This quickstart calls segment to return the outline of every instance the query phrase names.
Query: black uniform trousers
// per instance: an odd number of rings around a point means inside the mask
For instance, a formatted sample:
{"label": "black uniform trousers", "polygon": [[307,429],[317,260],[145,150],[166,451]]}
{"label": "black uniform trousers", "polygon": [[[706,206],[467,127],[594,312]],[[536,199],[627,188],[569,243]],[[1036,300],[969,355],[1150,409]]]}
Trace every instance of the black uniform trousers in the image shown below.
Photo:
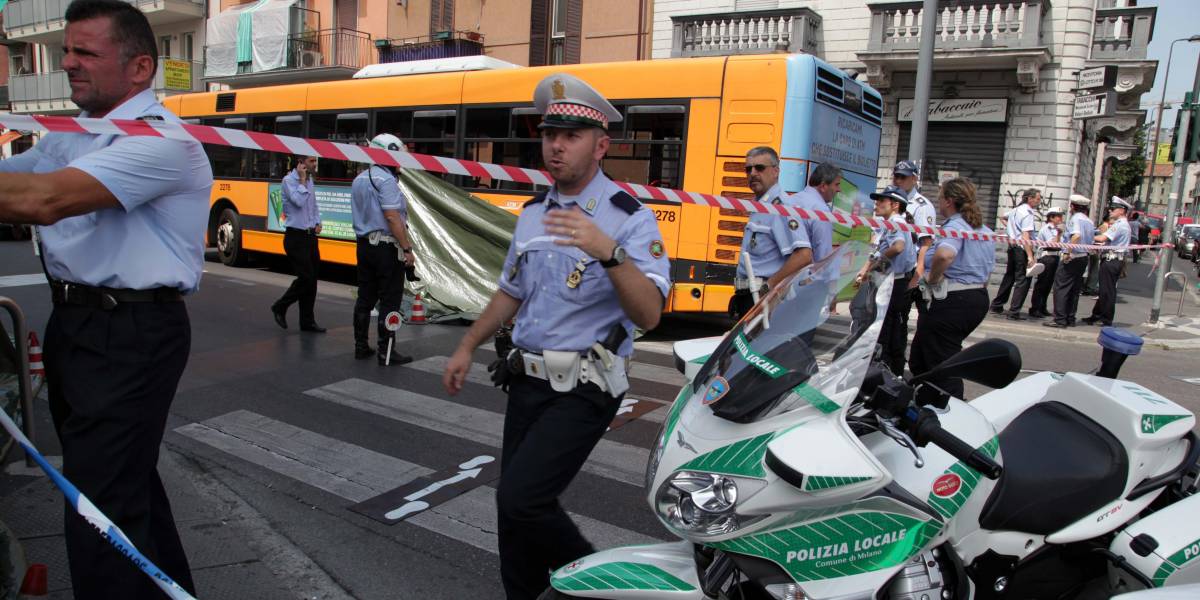
{"label": "black uniform trousers", "polygon": [[615,416],[620,402],[592,384],[582,385],[569,392],[555,392],[546,381],[516,374],[511,384],[504,424],[501,476],[497,489],[498,541],[502,580],[508,600],[534,600],[549,586],[549,572],[595,551],[557,501],[579,471]]}
{"label": "black uniform trousers", "polygon": [[995,312],[1002,311],[1005,303],[1009,301],[1011,292],[1012,300],[1009,310],[1015,314],[1020,312],[1030,288],[1030,278],[1025,275],[1029,265],[1025,248],[1021,246],[1010,246],[1007,250],[1007,263],[1005,272],[995,298],[991,301],[991,310]]}
{"label": "black uniform trousers", "polygon": [[1087,255],[1077,257],[1072,260],[1063,259],[1056,273],[1053,290],[1054,304],[1053,318],[1055,322],[1061,325],[1075,325],[1079,298],[1082,291],[1088,260]]}
{"label": "black uniform trousers", "polygon": [[317,291],[318,270],[320,261],[318,237],[314,231],[288,227],[285,231],[284,240],[285,253],[297,277],[272,307],[276,312],[285,312],[291,304],[299,302],[299,319],[301,327],[315,325],[315,302]]}
{"label": "black uniform trousers", "polygon": [[889,367],[894,374],[902,376],[904,372],[905,352],[907,345],[907,326],[908,314],[911,308],[911,300],[912,296],[907,288],[913,272],[910,272],[903,277],[894,279],[893,286],[887,310],[885,314],[880,335],[881,354],[883,362]]}
{"label": "black uniform trousers", "polygon": [[1098,273],[1099,285],[1099,295],[1093,307],[1092,313],[1090,318],[1106,325],[1112,324],[1114,318],[1117,292],[1117,284],[1123,265],[1123,259],[1118,259],[1101,260]]}
{"label": "black uniform trousers", "polygon": [[[381,351],[386,351],[387,341],[391,334],[385,327],[385,318],[388,313],[400,310],[404,290],[405,274],[404,265],[399,259],[397,246],[391,243],[381,242],[376,245],[371,245],[366,237],[358,237],[356,249],[358,294],[354,309],[356,321],[365,317],[369,321],[370,311],[378,304],[377,330],[378,334],[378,346]],[[355,326],[356,345],[368,346],[366,338],[366,327]],[[360,327],[363,340],[358,339]]]}
{"label": "black uniform trousers", "polygon": [[[56,305],[47,324],[44,351],[51,415],[63,448],[63,474],[125,533],[136,548],[185,589],[194,594],[194,585],[164,487],[157,471],[157,461],[169,409],[188,358],[191,330],[184,302],[123,303],[110,310],[70,305]],[[75,599],[156,599],[165,597],[150,578],[116,550],[70,506],[65,507],[65,538]]]}
{"label": "black uniform trousers", "polygon": [[[910,354],[910,369],[914,375],[920,375],[932,369],[961,350],[963,341],[971,334],[986,317],[988,306],[987,292],[982,288],[948,292],[944,300],[935,300],[927,304],[923,299],[918,302],[918,320]],[[940,378],[929,381],[955,397],[964,399],[964,385],[961,378]],[[940,398],[940,393],[924,385],[918,392],[918,402],[945,407],[945,400]]]}
{"label": "black uniform trousers", "polygon": [[1047,301],[1052,290],[1060,260],[1058,252],[1051,253],[1047,252],[1037,261],[1044,265],[1044,270],[1037,277],[1033,290],[1030,307],[1031,311],[1045,314],[1049,314]]}

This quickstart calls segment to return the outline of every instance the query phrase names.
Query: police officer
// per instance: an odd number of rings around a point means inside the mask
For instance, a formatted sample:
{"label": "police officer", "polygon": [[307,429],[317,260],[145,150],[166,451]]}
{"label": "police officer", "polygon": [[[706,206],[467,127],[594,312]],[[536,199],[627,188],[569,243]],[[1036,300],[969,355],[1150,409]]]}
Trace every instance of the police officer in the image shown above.
{"label": "police officer", "polygon": [[[191,329],[183,296],[197,290],[202,270],[204,233],[213,176],[201,144],[161,138],[50,132],[31,150],[0,163],[0,221],[38,225],[53,307],[46,329],[44,352],[51,415],[62,446],[63,474],[125,533],[137,548],[188,592],[195,592],[190,570],[156,464],[169,409],[189,356]],[[180,121],[157,101],[152,88],[157,64],[155,37],[141,9],[117,0],[77,0],[66,9],[62,64],[70,83],[72,100],[82,109],[82,117]],[[74,598],[162,598],[156,584],[67,505],[64,530]]]}
{"label": "police officer", "polygon": [[[1141,231],[1144,225],[1141,220],[1139,213],[1134,213],[1127,218],[1130,230],[1130,236],[1131,244],[1141,244]],[[1132,262],[1139,263],[1141,250],[1131,250],[1130,253],[1132,258]]]}
{"label": "police officer", "polygon": [[1102,250],[1100,254],[1099,279],[1100,293],[1093,307],[1092,315],[1082,321],[1089,325],[1111,326],[1115,315],[1117,284],[1122,270],[1126,252],[1122,247],[1130,245],[1131,233],[1125,214],[1133,208],[1128,202],[1114,195],[1109,206],[1110,216],[1113,220],[1106,227],[1102,226],[1101,233],[1094,238],[1094,243],[1114,247],[1113,249]]}
{"label": "police officer", "polygon": [[[939,239],[931,252],[927,253],[925,275],[920,284],[923,297],[918,302],[918,321],[910,355],[910,369],[915,375],[925,373],[962,349],[962,342],[985,318],[988,310],[987,283],[995,264],[994,243],[990,241],[960,239],[945,237]],[[983,224],[981,211],[976,200],[976,185],[964,178],[956,178],[943,183],[939,196],[939,211],[945,219],[942,229],[991,234],[991,230]],[[960,378],[945,378],[929,381],[954,397],[963,398],[963,384]],[[931,386],[921,386],[917,399],[923,403],[944,407],[947,399]]]}
{"label": "police officer", "polygon": [[[990,309],[993,313],[1000,314],[1004,313],[1004,304],[1009,301],[1010,293],[1012,298],[1008,313],[1008,320],[1024,320],[1020,313],[1022,306],[1029,291],[1031,281],[1027,273],[1034,260],[1033,246],[1028,244],[1014,244],[1007,247],[1007,261],[1006,270],[996,296],[992,301]],[[1035,235],[1036,223],[1035,211],[1041,200],[1040,191],[1034,188],[1023,190],[1021,203],[1008,215],[1006,232],[1011,242],[1031,241]]]}
{"label": "police officer", "polygon": [[[1043,270],[1037,277],[1031,300],[1030,316],[1036,318],[1050,317],[1051,313],[1047,309],[1047,301],[1050,294],[1059,264],[1061,249],[1042,246],[1039,250],[1041,254],[1037,262],[1043,265]],[[1063,210],[1054,206],[1046,212],[1046,222],[1038,232],[1036,240],[1042,242],[1052,242],[1056,243],[1062,241],[1063,225]]]}
{"label": "police officer", "polygon": [[[356,360],[377,356],[379,366],[411,363],[412,358],[392,348],[390,360],[388,356],[389,340],[392,334],[385,326],[388,313],[399,311],[403,294],[406,269],[415,266],[415,257],[407,231],[408,211],[407,200],[398,187],[396,172],[392,167],[372,165],[356,176],[351,185],[353,226],[356,236],[358,295],[353,312],[353,326]],[[403,142],[392,134],[380,133],[369,142],[371,146],[396,151],[406,150]],[[371,312],[378,302],[377,334],[377,353],[370,348],[368,336]]]}
{"label": "police officer", "polygon": [[327,331],[315,322],[314,308],[317,290],[317,277],[320,260],[318,237],[322,229],[315,195],[314,176],[317,165],[317,157],[301,157],[295,168],[283,178],[281,187],[286,225],[284,240],[284,249],[297,277],[283,295],[271,307],[275,322],[282,328],[287,329],[286,312],[291,303],[299,302],[300,324],[301,331],[323,333]]}
{"label": "police officer", "polygon": [[[915,161],[905,160],[896,164],[893,174],[893,185],[903,190],[907,194],[908,200],[906,211],[912,224],[928,227],[936,227],[936,208],[932,202],[922,195],[919,189],[919,168]],[[917,282],[924,274],[925,257],[934,240],[934,236],[929,233],[920,233],[913,236],[916,242],[917,254],[916,271],[914,277],[910,279],[910,288],[915,288]],[[907,329],[907,314],[903,319]]]}
{"label": "police officer", "polygon": [[[810,248],[811,245],[804,235],[803,227],[797,218],[766,213],[751,213],[742,240],[741,250],[743,258],[738,263],[735,281],[735,294],[731,300],[730,313],[737,320],[754,305],[752,290],[765,291],[812,261],[811,252],[796,252],[802,248]],[[789,195],[782,193],[778,181],[780,168],[778,154],[771,147],[761,146],[752,149],[746,154],[745,171],[749,186],[756,195],[755,201],[762,203],[796,205]],[[753,279],[744,262],[748,259],[753,273]]]}
{"label": "police officer", "polygon": [[538,84],[534,104],[542,115],[542,155],[555,185],[526,204],[520,215],[495,294],[449,361],[442,380],[449,394],[461,391],[476,347],[516,314],[512,340],[517,348],[496,364],[495,382],[508,388],[500,480],[497,492],[499,554],[503,584],[509,600],[537,598],[549,584],[549,571],[594,551],[557,501],[614,418],[627,385],[623,360],[632,353],[632,328],[652,329],[657,325],[669,288],[669,264],[653,213],[613,184],[598,168],[609,145],[607,126],[622,117],[606,99],[581,80],[568,74],[552,74]]}
{"label": "police officer", "polygon": [[[1063,250],[1061,261],[1055,276],[1053,290],[1054,304],[1053,321],[1045,322],[1043,326],[1055,328],[1075,327],[1078,302],[1082,289],[1090,251],[1082,249]],[[1066,226],[1066,242],[1073,244],[1091,244],[1096,229],[1088,216],[1091,200],[1079,194],[1072,194],[1069,201],[1071,214]]]}
{"label": "police officer", "polygon": [[[889,230],[885,227],[880,229],[877,250],[871,261],[856,278],[856,285],[862,285],[869,272],[884,261],[890,262],[888,272],[894,281],[890,300],[879,337],[883,360],[896,375],[903,375],[907,342],[906,316],[911,307],[908,285],[914,271],[916,256],[914,244],[909,233],[899,230]],[[875,202],[875,216],[900,224],[906,223],[907,196],[901,188],[894,186],[888,186],[881,192],[869,195]]]}

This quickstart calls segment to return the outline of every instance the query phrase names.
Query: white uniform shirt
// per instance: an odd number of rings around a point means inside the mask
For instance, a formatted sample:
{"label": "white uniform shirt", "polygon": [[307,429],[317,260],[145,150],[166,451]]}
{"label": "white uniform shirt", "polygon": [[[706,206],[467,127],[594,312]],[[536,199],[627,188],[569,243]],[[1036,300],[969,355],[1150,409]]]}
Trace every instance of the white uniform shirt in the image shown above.
{"label": "white uniform shirt", "polygon": [[[909,199],[906,207],[906,211],[912,218],[913,225],[932,227],[936,227],[936,211],[933,203],[921,194],[918,188],[914,186],[913,190],[909,194]],[[931,234],[921,233],[916,235],[918,239],[935,237]]]}

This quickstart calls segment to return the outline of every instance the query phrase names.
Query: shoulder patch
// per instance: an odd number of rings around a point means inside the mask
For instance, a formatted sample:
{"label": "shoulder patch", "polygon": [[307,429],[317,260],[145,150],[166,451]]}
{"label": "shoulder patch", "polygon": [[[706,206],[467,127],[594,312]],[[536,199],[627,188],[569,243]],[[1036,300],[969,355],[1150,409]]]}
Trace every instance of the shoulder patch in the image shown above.
{"label": "shoulder patch", "polygon": [[629,214],[633,214],[642,207],[642,203],[624,191],[620,191],[610,198],[611,203]]}
{"label": "shoulder patch", "polygon": [[527,208],[533,205],[543,202],[547,196],[548,192],[544,191],[535,196],[531,199],[523,204],[523,208]]}

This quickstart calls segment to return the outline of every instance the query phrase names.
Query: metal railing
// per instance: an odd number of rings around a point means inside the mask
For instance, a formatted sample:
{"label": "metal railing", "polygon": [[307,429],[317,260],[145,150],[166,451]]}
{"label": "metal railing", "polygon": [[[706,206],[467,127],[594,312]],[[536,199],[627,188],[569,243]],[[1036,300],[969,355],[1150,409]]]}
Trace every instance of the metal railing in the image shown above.
{"label": "metal railing", "polygon": [[370,34],[356,30],[341,28],[306,32],[289,36],[287,50],[288,68],[299,69],[330,67],[342,67],[359,69],[375,62],[375,48]]}
{"label": "metal railing", "polygon": [[1152,37],[1156,12],[1156,7],[1133,7],[1131,8],[1105,8],[1096,10],[1092,40],[1091,59],[1096,60],[1146,60],[1148,45]]}
{"label": "metal railing", "polygon": [[807,8],[786,9],[690,15],[675,15],[671,17],[673,25],[672,57],[712,56],[780,52],[817,54],[821,20],[817,13]]}
{"label": "metal railing", "polygon": [[[28,102],[63,101],[70,100],[71,92],[66,71],[58,70],[49,72],[18,75],[11,75],[9,81],[10,103]],[[152,89],[159,91],[201,91],[205,88],[202,81],[203,63],[181,59],[160,58]],[[179,72],[168,72],[167,59],[176,63],[188,63],[188,78]],[[190,85],[186,89],[182,85],[185,81]],[[172,69],[177,65],[173,64]]]}
{"label": "metal railing", "polygon": [[[3,14],[5,31],[31,26],[43,25],[48,26],[54,23],[63,21],[66,10],[72,0],[12,0],[4,7]],[[122,0],[144,10],[159,8],[165,8],[171,4],[189,4],[196,5],[202,9],[205,5],[205,0]]]}
{"label": "metal railing", "polygon": [[[1049,10],[1049,0],[958,0],[940,2],[935,29],[938,49],[1009,48],[1031,48],[1043,46],[1041,20]],[[873,52],[917,50],[921,39],[922,1],[868,5],[872,14],[868,50]]]}
{"label": "metal railing", "polygon": [[378,49],[380,63],[401,62],[419,60],[483,55],[484,45],[483,36],[475,32],[460,32],[448,32],[442,36],[426,36],[413,38],[386,40],[378,40],[374,43]]}

